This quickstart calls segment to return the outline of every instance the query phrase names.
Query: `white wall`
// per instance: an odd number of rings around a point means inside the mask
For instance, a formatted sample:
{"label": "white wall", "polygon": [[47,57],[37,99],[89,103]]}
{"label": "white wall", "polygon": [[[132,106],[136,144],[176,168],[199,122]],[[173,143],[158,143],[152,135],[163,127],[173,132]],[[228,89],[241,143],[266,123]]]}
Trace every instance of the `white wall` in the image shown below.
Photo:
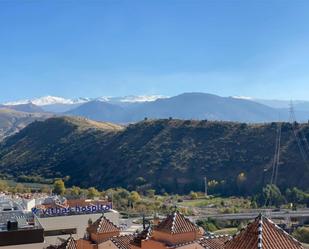
{"label": "white wall", "polygon": [[46,243],[38,243],[34,244],[25,244],[21,245],[5,246],[1,246],[0,248],[3,249],[42,249],[48,247],[46,246],[50,246]]}
{"label": "white wall", "polygon": [[[60,216],[44,218],[38,218],[39,222],[46,232],[47,231],[62,229],[70,229],[77,228],[77,234],[71,234],[76,239],[83,238],[85,233],[88,226],[88,220],[90,219],[94,222],[103,215],[100,213],[95,214],[86,214],[80,215],[64,216]],[[104,215],[116,225],[119,226],[119,213],[115,211],[113,212],[108,212],[104,214]],[[45,237],[46,242],[49,244],[59,244],[59,237],[66,239],[70,235],[65,235],[63,236],[53,236]]]}

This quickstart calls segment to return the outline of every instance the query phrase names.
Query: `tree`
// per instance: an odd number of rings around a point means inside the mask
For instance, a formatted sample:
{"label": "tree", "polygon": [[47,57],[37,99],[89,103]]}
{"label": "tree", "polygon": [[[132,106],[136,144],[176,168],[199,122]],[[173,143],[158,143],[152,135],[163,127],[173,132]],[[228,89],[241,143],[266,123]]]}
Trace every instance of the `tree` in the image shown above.
{"label": "tree", "polygon": [[146,182],[146,180],[142,177],[137,177],[136,180],[136,184],[137,186],[141,186],[145,184]]}
{"label": "tree", "polygon": [[245,183],[247,179],[247,178],[244,172],[242,172],[237,176],[236,181],[236,182],[238,189],[239,194],[244,194],[245,190],[246,190],[245,187]]}
{"label": "tree", "polygon": [[8,185],[6,181],[2,180],[0,180],[0,191],[6,191],[8,187]]}
{"label": "tree", "polygon": [[209,194],[210,193],[215,193],[218,188],[219,184],[219,182],[215,180],[210,180],[207,185],[208,185]]}
{"label": "tree", "polygon": [[295,204],[307,204],[308,206],[309,198],[309,194],[295,187],[294,188],[286,190],[286,196],[289,202],[291,202]]}
{"label": "tree", "polygon": [[45,193],[50,194],[51,190],[47,185],[43,185],[45,186],[42,186],[40,190],[42,192],[40,193]]}
{"label": "tree", "polygon": [[244,172],[241,172],[237,177],[237,183],[239,186],[243,184],[247,179],[247,178]]}
{"label": "tree", "polygon": [[113,205],[118,209],[126,209],[129,204],[130,194],[130,192],[123,188],[117,188],[115,189],[108,189],[105,193],[109,198],[110,201],[113,201]]}
{"label": "tree", "polygon": [[256,201],[254,200],[252,201],[251,202],[251,208],[255,209],[258,208],[258,205]]}
{"label": "tree", "polygon": [[53,187],[53,192],[58,195],[63,195],[65,192],[65,188],[66,190],[64,182],[62,179],[59,179],[55,181]]}
{"label": "tree", "polygon": [[88,187],[88,193],[87,197],[92,199],[96,197],[100,196],[100,192],[95,188],[94,187],[90,187],[89,189]]}
{"label": "tree", "polygon": [[24,190],[26,190],[23,184],[18,183],[15,188],[15,192],[18,193],[22,193],[27,192]]}
{"label": "tree", "polygon": [[207,219],[201,220],[197,220],[196,224],[201,227],[205,230],[210,232],[214,232],[214,231],[218,230],[218,228],[215,220],[213,220],[209,218]]}
{"label": "tree", "polygon": [[148,189],[147,192],[147,196],[150,198],[154,198],[155,194],[156,191],[153,189]]}
{"label": "tree", "polygon": [[298,228],[293,232],[293,236],[298,240],[301,242],[305,243],[309,243],[309,228],[307,227],[300,227]]}
{"label": "tree", "polygon": [[79,198],[81,194],[81,190],[80,187],[75,186],[74,185],[71,189],[70,193],[73,198]]}
{"label": "tree", "polygon": [[264,187],[263,190],[263,195],[265,203],[270,205],[274,204],[276,207],[280,207],[284,202],[285,200],[281,193],[280,189],[275,185],[271,184],[269,184]]}
{"label": "tree", "polygon": [[130,200],[133,204],[141,200],[141,198],[139,194],[137,193],[139,192],[133,191],[132,191],[130,195]]}
{"label": "tree", "polygon": [[198,194],[195,192],[191,191],[190,194],[191,199],[194,200],[198,198]]}
{"label": "tree", "polygon": [[130,194],[130,192],[123,188],[117,188],[116,191],[115,195],[119,195],[121,197],[119,198],[125,199],[129,198]]}

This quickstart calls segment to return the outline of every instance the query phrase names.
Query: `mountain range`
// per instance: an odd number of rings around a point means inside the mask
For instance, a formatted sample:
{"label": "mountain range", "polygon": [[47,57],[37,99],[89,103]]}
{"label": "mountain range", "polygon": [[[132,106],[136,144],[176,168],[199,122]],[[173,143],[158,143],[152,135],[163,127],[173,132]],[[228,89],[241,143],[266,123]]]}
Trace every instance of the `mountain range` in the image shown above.
{"label": "mountain range", "polygon": [[[223,97],[211,94],[203,93],[185,93],[172,97],[168,97],[159,95],[143,96],[107,97],[67,99],[59,97],[48,96],[29,100],[22,100],[0,104],[0,110],[6,110],[5,115],[0,113],[0,118],[4,123],[9,116],[8,110],[14,111],[14,120],[18,120],[18,116],[22,116],[25,114],[16,115],[16,112],[29,113],[35,114],[35,118],[43,119],[52,115],[56,115],[79,116],[98,121],[103,121],[116,123],[125,125],[130,123],[134,123],[146,119],[176,118],[181,119],[212,120],[254,123],[260,123],[278,121],[288,121],[290,116],[289,111],[290,101],[253,99],[248,97]],[[294,101],[295,116],[299,122],[306,122],[309,118],[309,102],[303,101]],[[7,124],[0,134],[0,141],[4,134],[9,135],[21,129],[18,128],[11,128]]]}
{"label": "mountain range", "polygon": [[[31,99],[20,100],[3,103],[3,105],[11,106],[16,105],[30,104],[31,103],[34,105],[43,107],[44,110],[50,106],[57,105],[66,105],[68,109],[73,109],[77,105],[92,101],[102,101],[120,105],[122,104],[125,105],[128,103],[136,103],[149,102],[154,101],[158,99],[169,98],[168,96],[160,95],[142,95],[138,96],[132,95],[121,97],[114,97],[106,96],[95,98],[82,97],[73,99],[63,98],[64,97],[47,96]],[[232,96],[232,98],[246,100],[251,101],[265,105],[274,108],[290,108],[291,100],[262,99],[243,96]],[[308,110],[309,106],[309,101],[303,100],[293,100],[293,103],[296,109],[304,110]],[[60,107],[58,112],[61,112]]]}
{"label": "mountain range", "polygon": [[[228,122],[167,119],[153,120],[147,120],[125,126],[108,123],[103,123],[75,117],[56,117],[41,121],[36,121],[29,125],[18,133],[8,138],[0,144],[0,172],[3,177],[17,180],[25,176],[29,179],[52,179],[60,177],[66,177],[68,185],[77,185],[85,187],[94,186],[103,189],[122,186],[129,189],[144,188],[154,188],[160,193],[168,192],[173,193],[187,193],[191,190],[198,191],[203,190],[203,180],[206,175],[211,184],[210,191],[216,193],[230,195],[241,194],[245,195],[259,193],[264,185],[270,182],[278,123],[260,124],[251,124]],[[282,189],[296,186],[305,190],[309,189],[309,165],[307,160],[303,160],[290,123],[282,123],[281,154],[278,175],[278,185]],[[309,124],[296,125],[296,134],[303,134],[303,138],[309,139]],[[306,153],[306,144],[301,140]],[[239,182],[239,174],[243,175]]]}

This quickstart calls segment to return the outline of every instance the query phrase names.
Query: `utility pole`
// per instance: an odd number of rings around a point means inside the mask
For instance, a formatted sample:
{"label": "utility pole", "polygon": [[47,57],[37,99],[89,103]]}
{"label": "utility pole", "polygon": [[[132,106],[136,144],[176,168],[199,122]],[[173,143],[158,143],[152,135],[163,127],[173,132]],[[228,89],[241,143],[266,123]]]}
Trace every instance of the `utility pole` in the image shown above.
{"label": "utility pole", "polygon": [[205,193],[205,197],[207,197],[208,193],[207,195],[208,187],[207,178],[205,175],[204,179],[204,183],[205,191],[204,189]]}

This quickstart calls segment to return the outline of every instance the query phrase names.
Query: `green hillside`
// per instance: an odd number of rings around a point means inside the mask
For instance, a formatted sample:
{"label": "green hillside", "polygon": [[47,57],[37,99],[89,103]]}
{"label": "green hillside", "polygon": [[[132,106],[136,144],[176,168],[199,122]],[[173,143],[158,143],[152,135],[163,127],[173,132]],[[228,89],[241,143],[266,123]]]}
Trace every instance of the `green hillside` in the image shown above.
{"label": "green hillside", "polygon": [[[104,188],[116,186],[122,186],[131,189],[138,187],[143,188],[154,188],[160,192],[180,193],[203,190],[203,179],[206,175],[210,183],[210,191],[225,194],[248,194],[260,192],[263,185],[269,183],[271,172],[271,166],[275,149],[276,132],[278,124],[274,123],[262,125],[250,125],[237,123],[178,120],[149,120],[123,127],[107,123],[101,123],[83,119],[67,118],[52,118],[42,122],[35,122],[2,143],[0,150],[0,172],[4,175],[16,178],[21,175],[41,176],[45,178],[52,178],[70,176],[69,184],[79,185],[84,187],[93,186]],[[285,122],[282,126],[282,138],[281,163],[279,169],[278,185],[283,189],[293,186],[309,190],[309,166],[302,158],[292,132],[291,125]],[[298,125],[298,132],[302,131],[309,140],[309,124]]]}

